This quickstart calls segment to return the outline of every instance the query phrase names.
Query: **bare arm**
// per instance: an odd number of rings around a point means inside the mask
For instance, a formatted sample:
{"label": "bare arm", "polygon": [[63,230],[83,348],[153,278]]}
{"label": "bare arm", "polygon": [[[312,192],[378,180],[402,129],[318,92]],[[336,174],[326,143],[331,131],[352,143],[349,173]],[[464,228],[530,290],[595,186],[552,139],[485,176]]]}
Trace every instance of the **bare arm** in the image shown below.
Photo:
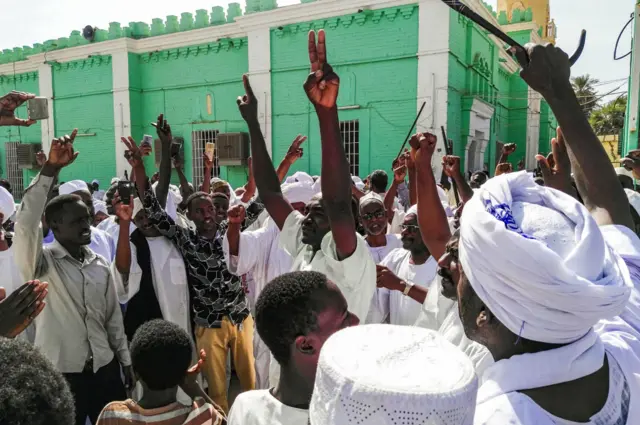
{"label": "bare arm", "polygon": [[256,184],[262,201],[269,214],[281,230],[287,218],[294,209],[286,200],[282,194],[280,186],[280,181],[269,156],[257,117],[257,100],[250,85],[248,76],[244,75],[243,80],[246,94],[242,97],[238,98],[238,104],[241,114],[247,123],[249,129],[252,155],[252,162],[254,169]]}
{"label": "bare arm", "polygon": [[248,180],[244,187],[245,190],[242,196],[241,201],[245,204],[252,200],[254,196],[256,191],[256,187],[255,178],[253,172],[252,159],[253,158],[249,157],[248,162]]}
{"label": "bare arm", "polygon": [[304,85],[307,96],[314,106],[319,120],[322,149],[321,183],[323,202],[336,246],[337,255],[340,260],[350,257],[356,249],[357,241],[355,223],[351,207],[351,177],[340,133],[337,106],[336,102],[339,89],[339,78],[327,62],[326,47],[326,36],[324,30],[319,30],[317,44],[314,30],[309,33],[308,47],[311,66],[311,72]]}
{"label": "bare arm", "polygon": [[113,202],[115,213],[119,220],[119,233],[116,251],[115,265],[119,273],[124,276],[128,276],[130,272],[131,262],[131,252],[129,232],[132,212],[133,197],[132,196],[129,205],[123,205],[120,198],[118,194],[114,198]]}
{"label": "bare arm", "polygon": [[[189,184],[189,182],[184,173],[183,168],[184,164],[181,159],[174,159],[174,166],[179,178],[180,183],[181,191],[187,197],[192,194],[193,190]],[[186,197],[185,200],[186,202]]]}
{"label": "bare arm", "polygon": [[170,126],[166,120],[165,121],[162,113],[154,125],[156,127],[158,136],[161,142],[161,161],[159,171],[159,177],[158,184],[156,188],[156,195],[160,205],[164,208],[166,205],[171,175],[171,157],[170,153],[171,149],[172,135]]}
{"label": "bare arm", "polygon": [[616,224],[635,229],[631,216],[629,202],[602,145],[593,131],[570,84],[570,66],[567,54],[555,46],[528,45],[529,64],[522,57],[522,51],[516,52],[523,69],[520,75],[529,85],[546,99],[558,121],[563,133],[572,161],[576,183],[585,205],[599,225]]}
{"label": "bare arm", "polygon": [[393,181],[389,189],[386,193],[384,199],[384,205],[386,210],[389,223],[391,223],[395,213],[393,207],[394,202],[397,192],[398,186],[404,182],[407,174],[407,169],[405,165],[394,164],[400,166],[394,167],[394,175]]}
{"label": "bare arm", "polygon": [[209,193],[211,192],[211,187],[212,169],[214,164],[212,160],[204,152],[203,154],[204,174],[203,178],[203,182],[200,189],[202,192]]}
{"label": "bare arm", "polygon": [[246,213],[245,208],[241,205],[235,205],[228,210],[228,223],[229,223],[226,235],[229,245],[229,255],[236,257],[239,255],[240,239],[241,226],[244,221]]}
{"label": "bare arm", "polygon": [[280,182],[284,181],[288,173],[291,166],[299,159],[303,156],[303,149],[300,147],[303,142],[307,140],[307,136],[297,135],[290,146],[285,156],[279,165],[276,171]]}
{"label": "bare arm", "polygon": [[418,223],[425,244],[434,258],[439,258],[444,254],[446,245],[451,237],[451,233],[445,212],[441,204],[431,163],[437,140],[435,136],[428,133],[415,135],[411,140],[412,147],[415,151],[415,160],[417,172],[418,210]]}
{"label": "bare arm", "polygon": [[463,175],[460,168],[460,157],[454,156],[445,156],[443,159],[443,171],[455,181],[462,203],[466,202],[472,198],[474,193],[472,188],[469,185]]}

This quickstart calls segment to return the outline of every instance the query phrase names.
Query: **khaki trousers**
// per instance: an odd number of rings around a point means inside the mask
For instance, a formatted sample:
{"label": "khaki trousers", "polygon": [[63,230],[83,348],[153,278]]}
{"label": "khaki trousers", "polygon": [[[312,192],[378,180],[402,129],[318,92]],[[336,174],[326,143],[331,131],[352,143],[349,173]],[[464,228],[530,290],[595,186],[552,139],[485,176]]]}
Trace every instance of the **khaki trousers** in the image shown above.
{"label": "khaki trousers", "polygon": [[196,343],[198,351],[204,348],[207,357],[202,369],[209,386],[209,397],[228,414],[229,409],[227,397],[227,384],[226,373],[227,357],[230,350],[234,366],[243,391],[254,390],[256,378],[253,351],[253,334],[254,322],[250,314],[239,327],[230,322],[228,318],[224,317],[220,328],[210,328],[196,327]]}

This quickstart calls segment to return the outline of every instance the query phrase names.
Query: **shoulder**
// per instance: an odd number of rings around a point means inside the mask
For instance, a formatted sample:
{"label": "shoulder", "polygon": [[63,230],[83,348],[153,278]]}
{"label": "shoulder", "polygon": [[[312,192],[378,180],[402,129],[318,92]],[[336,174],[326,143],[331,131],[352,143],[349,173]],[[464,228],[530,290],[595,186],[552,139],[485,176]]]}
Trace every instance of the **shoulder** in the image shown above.
{"label": "shoulder", "polygon": [[203,398],[196,398],[193,403],[191,412],[184,423],[184,425],[193,424],[211,423],[213,425],[223,424],[224,417],[220,409],[213,405],[208,403]]}
{"label": "shoulder", "polygon": [[386,266],[393,265],[403,260],[410,252],[402,248],[396,248],[390,251],[380,264]]}
{"label": "shoulder", "polygon": [[103,409],[98,418],[97,425],[115,423],[119,420],[125,420],[129,419],[133,413],[134,407],[134,403],[130,400],[126,400],[124,401],[118,401],[112,402],[106,405]]}
{"label": "shoulder", "polygon": [[241,425],[245,423],[248,418],[260,413],[260,412],[264,411],[264,406],[269,403],[270,395],[269,390],[253,390],[242,393],[237,396],[229,413],[228,420],[229,425]]}
{"label": "shoulder", "polygon": [[526,395],[516,392],[511,392],[491,399],[483,403],[477,405],[474,420],[474,425],[501,425],[505,424],[514,425],[527,425],[531,424],[542,425],[554,425],[553,421],[545,411]]}

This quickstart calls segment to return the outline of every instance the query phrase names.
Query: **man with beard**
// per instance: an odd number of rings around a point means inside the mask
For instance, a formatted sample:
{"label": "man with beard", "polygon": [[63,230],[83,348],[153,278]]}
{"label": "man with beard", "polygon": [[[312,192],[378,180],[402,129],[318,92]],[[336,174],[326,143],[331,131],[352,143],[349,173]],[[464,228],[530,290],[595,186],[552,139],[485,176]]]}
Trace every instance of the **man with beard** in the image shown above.
{"label": "man with beard", "polygon": [[422,309],[428,315],[431,325],[426,327],[437,330],[448,311],[453,306],[453,302],[441,296],[438,279],[436,279],[437,263],[425,244],[421,235],[418,223],[418,208],[414,206],[408,210],[402,225],[401,239],[403,247],[392,251],[377,267],[377,292],[367,321],[371,323],[380,323],[388,321],[392,325],[414,325]]}
{"label": "man with beard", "polygon": [[371,254],[376,264],[380,264],[385,257],[393,250],[402,246],[400,239],[397,234],[387,234],[388,223],[387,212],[381,196],[371,192],[359,199],[359,209],[360,219],[365,232],[365,238]]}
{"label": "man with beard", "polygon": [[[25,192],[20,208],[14,244],[18,265],[24,278],[49,282],[46,307],[35,321],[36,329],[35,346],[65,375],[74,396],[76,409],[76,425],[84,425],[87,415],[93,424],[104,405],[111,401],[125,398],[125,389],[121,377],[121,365],[124,370],[126,387],[132,389],[135,380],[123,325],[122,316],[108,262],[87,247],[91,242],[91,212],[80,196],[71,194],[58,196],[45,205],[52,184],[61,169],[72,163],[79,154],[74,152],[73,143],[78,130],[74,130],[72,134],[52,141],[49,157],[39,174]],[[47,222],[55,237],[55,242],[43,247],[40,223],[43,211]]]}

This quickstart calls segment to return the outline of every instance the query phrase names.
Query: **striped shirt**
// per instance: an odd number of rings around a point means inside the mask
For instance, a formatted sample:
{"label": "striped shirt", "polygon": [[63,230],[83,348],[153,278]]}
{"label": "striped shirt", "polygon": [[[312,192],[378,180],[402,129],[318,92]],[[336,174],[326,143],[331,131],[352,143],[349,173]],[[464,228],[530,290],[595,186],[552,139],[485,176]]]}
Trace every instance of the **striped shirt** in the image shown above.
{"label": "striped shirt", "polygon": [[196,398],[191,406],[186,405],[176,402],[163,407],[151,409],[144,409],[131,399],[124,401],[112,402],[105,406],[98,419],[96,425],[143,425],[147,424],[160,425],[220,425],[224,424],[224,416],[215,409],[213,405],[206,403],[202,398]]}

